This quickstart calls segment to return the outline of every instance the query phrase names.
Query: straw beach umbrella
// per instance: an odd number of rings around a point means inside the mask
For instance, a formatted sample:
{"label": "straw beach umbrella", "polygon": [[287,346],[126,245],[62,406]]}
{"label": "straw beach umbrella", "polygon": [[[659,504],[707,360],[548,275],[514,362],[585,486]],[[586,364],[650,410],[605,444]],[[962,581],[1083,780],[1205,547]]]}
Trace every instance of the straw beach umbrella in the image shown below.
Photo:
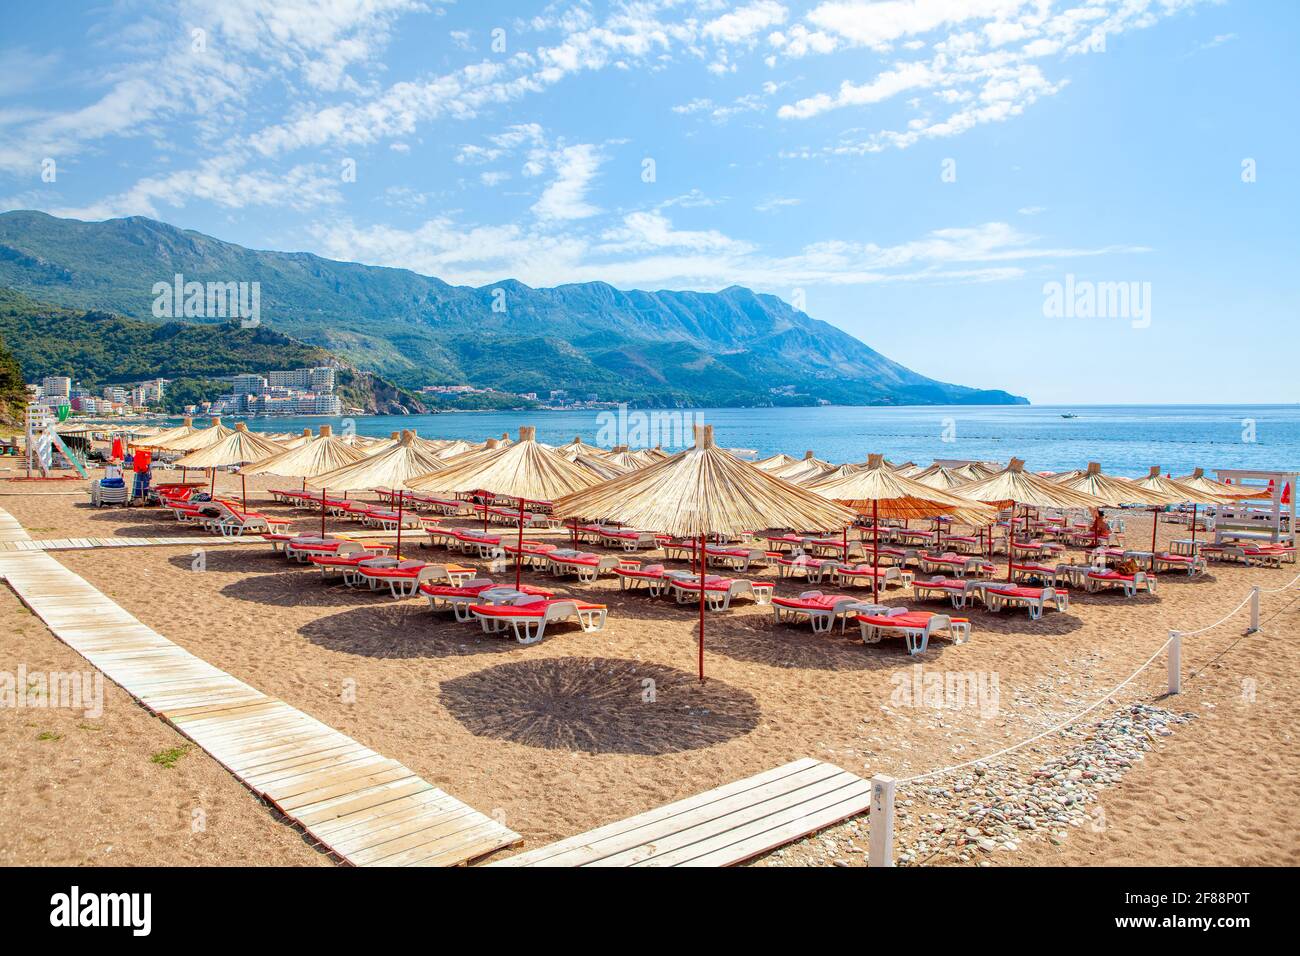
{"label": "straw beach umbrella", "polygon": [[170,443],[191,435],[200,430],[193,426],[191,417],[185,416],[181,425],[154,434],[143,440],[132,443],[144,447],[162,450],[170,450]]}
{"label": "straw beach umbrella", "polygon": [[1201,492],[1206,492],[1225,499],[1236,500],[1261,498],[1267,498],[1271,495],[1267,488],[1252,489],[1224,483],[1205,477],[1204,469],[1198,467],[1194,469],[1193,474],[1173,479],[1183,486]]}
{"label": "straw beach umbrella", "polygon": [[655,464],[554,502],[556,516],[615,522],[695,540],[699,562],[700,584],[698,665],[700,679],[704,680],[704,578],[707,565],[705,538],[712,534],[731,534],[767,528],[787,528],[818,531],[839,531],[853,522],[853,512],[816,494],[783,481],[714,446],[712,426],[696,426],[696,445]]}
{"label": "straw beach umbrella", "polygon": [[166,444],[152,446],[169,451],[194,451],[214,445],[227,438],[233,433],[232,429],[222,425],[220,417],[212,417],[210,427],[204,428],[193,428],[190,434],[169,440]]}
{"label": "straw beach umbrella", "polygon": [[972,479],[960,473],[956,470],[935,464],[916,473],[904,476],[927,486],[942,491],[951,491],[961,485],[969,483]]}
{"label": "straw beach umbrella", "polygon": [[1024,460],[1012,457],[1006,469],[990,477],[961,486],[958,490],[961,496],[1000,508],[1009,507],[1011,511],[1008,533],[1008,581],[1012,579],[1011,568],[1014,557],[1015,509],[1017,504],[1030,506],[1066,509],[1073,508],[1101,508],[1107,503],[1094,495],[1064,487],[1046,478],[1024,470]]}
{"label": "straw beach umbrella", "polygon": [[[1194,468],[1193,474],[1174,479],[1181,485],[1198,492],[1216,495],[1225,503],[1250,499],[1268,498],[1270,494],[1269,488],[1251,489],[1224,483],[1205,477],[1203,468]],[[1193,547],[1196,537],[1196,522],[1198,503],[1194,501],[1191,527]]]}
{"label": "straw beach umbrella", "polygon": [[[879,521],[881,517],[906,519],[946,516],[973,526],[990,523],[995,517],[995,512],[966,498],[925,485],[901,475],[885,463],[882,455],[872,454],[864,466],[854,466],[854,470],[813,484],[809,489],[834,500],[862,514],[871,513],[873,525],[873,569],[878,571]],[[873,573],[873,601],[879,597],[879,582]],[[847,529],[844,544],[847,559]]]}
{"label": "straw beach umbrella", "polygon": [[303,479],[304,488],[308,479],[369,458],[365,453],[333,435],[331,425],[321,425],[318,436],[308,438],[306,442],[274,456],[255,462],[241,469],[241,475],[269,474]]}
{"label": "straw beach umbrella", "polygon": [[1144,487],[1130,480],[1104,474],[1099,463],[1091,461],[1085,470],[1065,473],[1049,479],[1063,487],[1090,494],[1102,500],[1109,506],[1118,507],[1126,504],[1149,505],[1162,505],[1180,503],[1180,499],[1161,490]]}
{"label": "straw beach umbrella", "polygon": [[327,472],[309,477],[306,483],[321,489],[322,536],[325,528],[326,492],[330,489],[341,492],[381,488],[391,489],[397,493],[398,509],[396,556],[400,558],[403,500],[406,492],[412,490],[409,481],[444,467],[443,463],[415,444],[415,434],[410,431],[401,431],[395,444],[385,450]]}
{"label": "straw beach umbrella", "polygon": [[[1183,503],[1193,505],[1192,540],[1195,540],[1195,525],[1196,509],[1201,505],[1218,505],[1228,503],[1240,496],[1230,497],[1226,495],[1212,492],[1199,487],[1193,487],[1163,476],[1159,466],[1151,466],[1147,476],[1134,482],[1138,487],[1155,492],[1161,492],[1169,499],[1161,504]],[[1152,563],[1154,567],[1154,558],[1158,520],[1158,513],[1153,510],[1151,549],[1153,556]]]}
{"label": "straw beach umbrella", "polygon": [[[216,470],[221,467],[240,466],[276,455],[285,451],[284,447],[248,430],[246,425],[240,421],[228,436],[216,443],[191,452],[178,460],[177,464],[185,468],[209,468],[212,473],[211,495],[215,492],[215,480]],[[244,509],[247,510],[246,479],[241,471],[241,495]]]}
{"label": "straw beach umbrella", "polygon": [[526,502],[549,501],[590,487],[602,481],[597,474],[570,461],[557,451],[537,442],[535,427],[520,427],[518,441],[447,464],[444,469],[411,482],[413,488],[453,493],[487,491],[494,495],[518,500],[518,550],[516,554],[516,589],[521,585],[523,526]]}
{"label": "straw beach umbrella", "polygon": [[792,465],[796,464],[799,460],[785,453],[779,453],[760,460],[752,462],[753,466],[767,472],[775,472]]}
{"label": "straw beach umbrella", "polygon": [[603,455],[606,450],[583,442],[580,436],[575,436],[570,442],[557,447],[556,451],[572,461],[581,456],[594,456]]}
{"label": "straw beach umbrella", "polygon": [[771,473],[782,480],[797,485],[807,485],[825,476],[830,472],[834,470],[836,466],[829,462],[816,458],[812,450],[808,450],[802,459],[797,460],[792,464],[776,470]]}

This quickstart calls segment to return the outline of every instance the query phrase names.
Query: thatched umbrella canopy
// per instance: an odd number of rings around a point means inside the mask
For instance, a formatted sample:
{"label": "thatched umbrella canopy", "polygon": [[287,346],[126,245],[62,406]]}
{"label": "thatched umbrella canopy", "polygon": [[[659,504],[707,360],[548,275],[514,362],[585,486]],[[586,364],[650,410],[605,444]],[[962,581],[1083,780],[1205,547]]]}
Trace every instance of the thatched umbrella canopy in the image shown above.
{"label": "thatched umbrella canopy", "polygon": [[[166,444],[155,444],[151,446],[169,451],[194,451],[217,444],[230,436],[233,430],[221,424],[221,417],[212,417],[210,427],[204,428],[193,428],[189,434],[168,440]],[[154,443],[158,440],[156,436]]]}
{"label": "thatched umbrella canopy", "polygon": [[951,491],[961,485],[969,483],[972,479],[956,470],[935,464],[912,474],[906,476],[928,487],[943,491]]}
{"label": "thatched umbrella canopy", "polygon": [[1117,507],[1127,504],[1150,505],[1161,505],[1180,503],[1180,499],[1160,490],[1143,487],[1127,479],[1104,474],[1099,463],[1091,461],[1085,470],[1064,473],[1048,479],[1060,486],[1092,495],[1100,499],[1110,506]]}
{"label": "thatched umbrella canopy", "polygon": [[1237,500],[1271,497],[1268,488],[1251,489],[1224,483],[1205,477],[1204,469],[1197,467],[1192,474],[1174,479],[1181,485],[1199,492],[1212,494],[1226,500]]}
{"label": "thatched umbrella canopy", "polygon": [[581,455],[572,459],[573,463],[590,471],[601,481],[611,480],[636,469],[620,467],[602,456]]}
{"label": "thatched umbrella canopy", "polygon": [[160,432],[149,436],[147,440],[136,441],[131,444],[161,450],[168,450],[171,442],[185,438],[201,430],[194,427],[192,423],[192,418],[187,416],[183,418],[181,425]]}
{"label": "thatched umbrella canopy", "polygon": [[484,490],[503,497],[520,498],[530,501],[549,501],[596,484],[600,480],[588,470],[582,469],[557,452],[537,442],[534,427],[522,427],[517,441],[442,464],[443,468],[412,482],[412,488],[454,493]]}
{"label": "thatched umbrella canopy", "polygon": [[783,481],[715,447],[711,426],[696,427],[696,445],[653,465],[555,501],[553,510],[557,516],[612,521],[696,540],[700,574],[699,677],[703,681],[704,621],[704,575],[707,567],[706,536],[778,528],[826,531],[843,529],[853,522],[854,513],[816,494]]}
{"label": "thatched umbrella canopy", "polygon": [[401,530],[401,514],[405,492],[412,490],[410,482],[414,479],[445,467],[443,463],[416,444],[414,431],[402,431],[393,445],[384,450],[328,472],[308,477],[307,483],[321,489],[322,529],[323,535],[326,509],[325,499],[327,490],[342,492],[379,488],[390,489],[398,493],[398,520],[396,554],[400,557]]}
{"label": "thatched umbrella canopy", "polygon": [[[402,437],[409,433],[404,431],[392,431],[387,439],[372,439],[364,449],[368,455],[373,456],[389,450],[401,444]],[[413,443],[415,440],[415,432],[409,432]]]}
{"label": "thatched umbrella canopy", "polygon": [[583,442],[580,436],[575,436],[571,441],[555,448],[559,453],[570,460],[574,460],[581,456],[594,456],[603,455],[607,450]]}
{"label": "thatched umbrella canopy", "polygon": [[478,450],[479,446],[463,440],[450,440],[434,453],[439,460],[449,461],[465,454]]}
{"label": "thatched umbrella canopy", "polygon": [[634,471],[655,463],[659,459],[640,451],[631,451],[623,444],[605,452],[601,457],[618,468],[623,472]]}
{"label": "thatched umbrella canopy", "polygon": [[833,471],[836,466],[829,462],[816,458],[813,451],[807,450],[803,458],[790,465],[770,472],[781,480],[794,484],[806,486]]}
{"label": "thatched umbrella canopy", "polygon": [[[879,521],[882,517],[908,519],[947,516],[974,526],[981,526],[995,520],[995,511],[954,494],[924,485],[904,476],[886,464],[881,455],[872,454],[864,466],[851,466],[853,470],[815,483],[809,488],[860,513],[872,515],[873,525],[873,567],[878,567]],[[878,582],[873,576],[873,599],[878,598]],[[847,531],[844,548],[847,556]]]}
{"label": "thatched umbrella canopy", "polygon": [[862,463],[846,463],[830,469],[818,477],[799,482],[799,484],[816,491],[823,484],[833,482],[839,479],[866,469],[869,465],[869,461]]}
{"label": "thatched umbrella canopy", "polygon": [[773,473],[795,464],[800,460],[784,453],[778,453],[760,460],[752,462],[753,466],[767,472]]}
{"label": "thatched umbrella canopy", "polygon": [[[212,471],[212,492],[215,492],[216,469],[223,467],[240,466],[267,458],[285,451],[285,447],[248,430],[246,425],[240,421],[227,437],[216,443],[191,452],[178,460],[176,464],[184,468],[206,468]],[[241,483],[243,506],[247,510],[246,481],[241,472]]]}
{"label": "thatched umbrella canopy", "polygon": [[332,426],[322,425],[318,436],[307,436],[306,442],[281,453],[253,463],[241,469],[241,474],[248,475],[270,474],[305,479],[322,475],[350,464],[369,459],[365,453],[332,434]]}
{"label": "thatched umbrella canopy", "polygon": [[[1237,499],[1207,490],[1203,487],[1194,487],[1161,475],[1160,466],[1151,466],[1147,476],[1134,482],[1139,487],[1149,491],[1162,493],[1169,499],[1159,504],[1189,504],[1193,505],[1192,528],[1192,540],[1195,541],[1195,532],[1196,512],[1200,505],[1215,505],[1224,504]],[[1151,549],[1154,555],[1156,542],[1157,522],[1157,514],[1153,512],[1152,519],[1152,542]]]}
{"label": "thatched umbrella canopy", "polygon": [[313,440],[314,437],[310,428],[303,428],[300,434],[283,436],[270,434],[263,436],[275,441],[287,449],[291,450],[299,448]]}
{"label": "thatched umbrella canopy", "polygon": [[520,428],[519,441],[449,463],[441,470],[414,481],[412,487],[455,494],[483,490],[498,496],[518,499],[519,508],[518,539],[520,550],[516,557],[516,588],[521,581],[523,523],[526,501],[549,501],[599,484],[602,479],[591,470],[573,463],[557,451],[536,441],[534,426]]}
{"label": "thatched umbrella canopy", "polygon": [[953,470],[961,475],[969,476],[969,480],[974,481],[981,480],[992,477],[997,474],[1002,469],[991,468],[984,464],[979,462],[970,462],[956,467]]}
{"label": "thatched umbrella canopy", "polygon": [[1014,557],[1015,509],[1017,504],[1030,506],[1066,509],[1075,508],[1103,508],[1107,502],[1093,495],[1065,487],[1037,474],[1024,471],[1024,460],[1013,457],[1006,468],[990,477],[961,486],[956,491],[963,497],[992,505],[999,508],[1010,507],[1011,515],[1008,531],[1008,580],[1011,580],[1011,565]]}

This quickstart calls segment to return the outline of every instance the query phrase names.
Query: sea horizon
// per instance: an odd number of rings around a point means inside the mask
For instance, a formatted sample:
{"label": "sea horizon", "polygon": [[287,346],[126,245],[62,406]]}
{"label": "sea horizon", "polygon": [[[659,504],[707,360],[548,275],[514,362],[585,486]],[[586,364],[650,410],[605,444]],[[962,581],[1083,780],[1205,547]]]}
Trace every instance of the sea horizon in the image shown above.
{"label": "sea horizon", "polygon": [[481,441],[529,424],[537,427],[539,441],[559,445],[579,435],[590,444],[662,445],[669,450],[688,444],[692,423],[713,425],[718,445],[751,450],[760,458],[781,452],[799,457],[807,451],[834,462],[859,461],[878,451],[894,462],[963,459],[1005,461],[1012,456],[1023,458],[1032,470],[1062,471],[1099,461],[1106,472],[1127,476],[1144,475],[1152,465],[1178,476],[1199,467],[1277,471],[1300,470],[1300,404],[1078,404],[1062,405],[846,406],[759,408],[627,409],[629,422],[641,421],[653,441],[639,441],[635,428],[623,430],[624,441],[599,441],[601,431],[618,436],[618,409],[487,411],[461,411],[414,415],[240,417],[222,416],[227,421],[245,421],[252,432],[290,432],[325,425],[369,436],[385,436],[394,431],[413,430],[422,437]]}

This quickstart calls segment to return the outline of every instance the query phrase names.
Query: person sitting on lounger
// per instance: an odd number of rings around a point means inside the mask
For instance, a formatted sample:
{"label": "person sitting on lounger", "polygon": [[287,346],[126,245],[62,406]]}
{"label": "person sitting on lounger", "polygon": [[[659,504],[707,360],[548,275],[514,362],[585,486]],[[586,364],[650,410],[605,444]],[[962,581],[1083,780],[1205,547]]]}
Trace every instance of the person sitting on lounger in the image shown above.
{"label": "person sitting on lounger", "polygon": [[1102,511],[1098,508],[1094,508],[1090,532],[1096,542],[1104,539],[1108,539],[1111,533],[1111,529]]}

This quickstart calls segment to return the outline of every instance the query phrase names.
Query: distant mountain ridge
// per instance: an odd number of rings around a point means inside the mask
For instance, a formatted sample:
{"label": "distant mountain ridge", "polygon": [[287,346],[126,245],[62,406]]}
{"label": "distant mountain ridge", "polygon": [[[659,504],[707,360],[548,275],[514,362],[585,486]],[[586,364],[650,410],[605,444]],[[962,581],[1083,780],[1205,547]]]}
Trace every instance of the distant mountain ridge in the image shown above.
{"label": "distant mountain ridge", "polygon": [[1023,404],[1026,400],[999,390],[981,390],[934,381],[887,359],[847,333],[796,310],[779,298],[734,286],[717,293],[623,291],[601,282],[535,289],[510,279],[479,288],[456,286],[411,271],[327,260],[311,254],[252,250],[143,217],[91,222],[62,219],[29,210],[0,214],[0,283],[43,300],[75,308],[109,310],[152,322],[153,285],[181,273],[187,281],[259,282],[263,323],[404,386],[466,383],[547,397],[550,390],[647,406],[807,404]]}
{"label": "distant mountain ridge", "polygon": [[[342,365],[327,350],[300,342],[268,327],[242,328],[236,321],[221,325],[200,325],[179,321],[145,322],[98,310],[86,311],[38,302],[12,289],[0,287],[0,417],[14,418],[14,411],[25,403],[24,381],[37,382],[49,375],[67,375],[97,394],[103,386],[127,384],[158,376],[169,380],[166,405],[173,412],[227,390],[219,378],[236,373],[265,373],[276,369],[336,365],[336,392],[346,406],[372,413],[428,411],[418,398],[375,375]],[[16,400],[14,389],[5,387],[10,380],[17,381]],[[11,356],[4,349],[5,341],[11,346]]]}

